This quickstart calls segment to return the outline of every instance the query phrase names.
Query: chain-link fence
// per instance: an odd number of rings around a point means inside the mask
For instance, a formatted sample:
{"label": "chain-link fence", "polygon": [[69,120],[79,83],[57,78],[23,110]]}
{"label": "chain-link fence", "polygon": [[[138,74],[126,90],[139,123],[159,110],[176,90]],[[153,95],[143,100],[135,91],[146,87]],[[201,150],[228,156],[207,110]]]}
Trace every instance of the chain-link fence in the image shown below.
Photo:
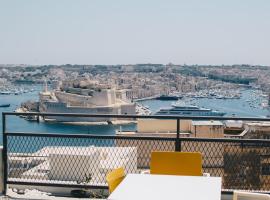
{"label": "chain-link fence", "polygon": [[[108,172],[119,167],[123,167],[126,173],[141,173],[149,170],[152,151],[166,151],[201,152],[203,156],[203,172],[208,173],[212,176],[222,177],[222,187],[224,191],[237,189],[244,190],[270,192],[270,140],[248,139],[233,139],[223,138],[219,139],[203,138],[183,138],[179,137],[135,136],[107,136],[83,134],[53,134],[31,133],[13,133],[5,131],[5,124],[3,124],[4,136],[3,140],[4,144],[5,184],[37,185],[38,186],[49,186],[106,188],[107,186],[105,178]],[[176,132],[180,133],[178,127]]]}
{"label": "chain-link fence", "polygon": [[[17,134],[7,134],[8,160],[8,182],[13,183],[30,183],[54,185],[60,185],[82,187],[106,187],[106,182],[105,178],[107,173],[112,170],[119,167],[124,167],[126,173],[140,173],[150,168],[151,151],[175,151],[176,138],[154,137],[134,137],[75,135],[39,134]],[[180,138],[181,151],[188,152],[201,152],[203,156],[203,171],[213,176],[219,176],[223,178],[223,189],[259,190],[264,191],[270,191],[270,141],[250,140],[212,139],[184,138]]]}

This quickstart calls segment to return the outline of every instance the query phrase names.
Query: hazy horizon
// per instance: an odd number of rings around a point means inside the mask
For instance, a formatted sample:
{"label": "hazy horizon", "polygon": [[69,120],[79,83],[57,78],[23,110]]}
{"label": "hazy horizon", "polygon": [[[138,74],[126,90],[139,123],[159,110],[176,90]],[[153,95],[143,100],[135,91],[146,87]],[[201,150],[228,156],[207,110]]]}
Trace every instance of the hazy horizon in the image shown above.
{"label": "hazy horizon", "polygon": [[167,1],[155,0],[138,0],[134,1],[124,0],[109,1],[101,0],[56,0],[37,1],[33,0],[0,0],[0,64],[56,65],[67,64],[87,64],[92,65],[99,64],[110,65],[123,64],[156,63],[164,64],[171,63],[175,64],[220,65],[245,64],[270,66],[270,36],[270,1],[266,0],[255,1],[251,0],[225,1],[207,0],[203,1],[195,0],[171,0]]}

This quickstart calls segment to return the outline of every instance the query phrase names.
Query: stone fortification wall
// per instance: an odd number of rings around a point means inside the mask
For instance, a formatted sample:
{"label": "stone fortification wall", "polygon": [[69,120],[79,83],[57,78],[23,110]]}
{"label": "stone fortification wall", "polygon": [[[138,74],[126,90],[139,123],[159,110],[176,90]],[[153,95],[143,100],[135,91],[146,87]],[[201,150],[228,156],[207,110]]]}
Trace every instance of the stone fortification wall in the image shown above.
{"label": "stone fortification wall", "polygon": [[81,95],[73,94],[62,92],[55,92],[56,97],[60,100],[59,101],[66,103],[72,106],[83,106],[87,107],[104,106],[108,106],[115,103],[115,92],[112,90],[104,90],[100,91],[95,91],[92,96],[85,96]]}

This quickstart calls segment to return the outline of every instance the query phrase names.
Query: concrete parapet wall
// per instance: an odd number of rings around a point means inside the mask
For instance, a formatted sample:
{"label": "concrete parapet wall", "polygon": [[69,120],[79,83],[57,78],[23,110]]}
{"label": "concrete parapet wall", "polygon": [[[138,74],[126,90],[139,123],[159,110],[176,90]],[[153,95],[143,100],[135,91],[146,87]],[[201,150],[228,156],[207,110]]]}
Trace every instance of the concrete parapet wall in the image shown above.
{"label": "concrete parapet wall", "polygon": [[[175,120],[168,120],[150,119],[139,119],[138,121],[137,128],[138,132],[149,133],[162,132],[160,133],[169,132],[173,132],[175,133],[177,129],[177,121]],[[185,131],[186,132],[190,132],[191,130],[191,120],[180,120],[180,130],[181,132]]]}

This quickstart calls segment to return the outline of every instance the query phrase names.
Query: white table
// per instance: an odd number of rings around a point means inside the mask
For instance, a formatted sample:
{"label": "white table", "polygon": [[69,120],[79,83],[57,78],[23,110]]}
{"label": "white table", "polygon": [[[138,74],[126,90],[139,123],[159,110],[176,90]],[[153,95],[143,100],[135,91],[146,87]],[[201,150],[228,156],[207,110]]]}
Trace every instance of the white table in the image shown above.
{"label": "white table", "polygon": [[173,200],[221,200],[221,177],[211,177],[189,176],[179,176],[161,175],[139,174],[129,174],[119,185],[108,198],[108,200]]}

